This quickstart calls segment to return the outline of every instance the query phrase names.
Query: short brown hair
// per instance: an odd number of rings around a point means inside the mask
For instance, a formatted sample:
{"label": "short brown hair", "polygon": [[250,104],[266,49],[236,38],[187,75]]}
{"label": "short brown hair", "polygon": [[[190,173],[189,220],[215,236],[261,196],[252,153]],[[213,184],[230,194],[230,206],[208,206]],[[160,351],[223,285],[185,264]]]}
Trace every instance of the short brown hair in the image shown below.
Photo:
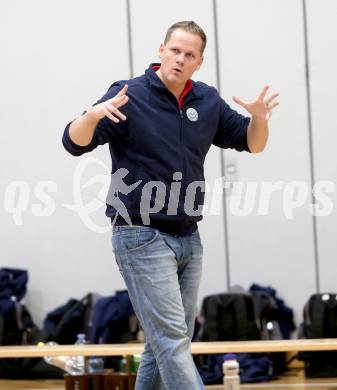
{"label": "short brown hair", "polygon": [[206,46],[207,40],[207,39],[206,35],[202,28],[196,23],[193,21],[182,21],[174,24],[168,29],[165,38],[164,43],[166,44],[169,40],[173,32],[177,29],[181,29],[187,32],[197,35],[201,38],[202,42],[201,48],[200,50],[202,55]]}

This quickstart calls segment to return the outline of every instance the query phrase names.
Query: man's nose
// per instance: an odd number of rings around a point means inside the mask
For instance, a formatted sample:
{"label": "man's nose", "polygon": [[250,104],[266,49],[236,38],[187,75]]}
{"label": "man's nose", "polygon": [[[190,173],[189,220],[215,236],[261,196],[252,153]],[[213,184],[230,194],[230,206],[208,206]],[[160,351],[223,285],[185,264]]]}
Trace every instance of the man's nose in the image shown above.
{"label": "man's nose", "polygon": [[184,53],[180,53],[179,55],[178,53],[177,60],[176,58],[177,63],[182,64],[184,63]]}

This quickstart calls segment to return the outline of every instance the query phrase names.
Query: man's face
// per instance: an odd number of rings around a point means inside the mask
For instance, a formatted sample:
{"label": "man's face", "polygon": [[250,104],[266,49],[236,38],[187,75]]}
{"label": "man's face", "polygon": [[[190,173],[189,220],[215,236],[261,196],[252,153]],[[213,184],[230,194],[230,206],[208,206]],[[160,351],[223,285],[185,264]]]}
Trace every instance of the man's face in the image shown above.
{"label": "man's face", "polygon": [[185,84],[188,79],[192,76],[195,71],[199,69],[203,61],[203,57],[201,53],[202,40],[198,35],[187,32],[181,29],[177,29],[173,31],[169,40],[166,44],[161,44],[159,51],[159,56],[161,60],[161,73],[168,82],[174,84]]}

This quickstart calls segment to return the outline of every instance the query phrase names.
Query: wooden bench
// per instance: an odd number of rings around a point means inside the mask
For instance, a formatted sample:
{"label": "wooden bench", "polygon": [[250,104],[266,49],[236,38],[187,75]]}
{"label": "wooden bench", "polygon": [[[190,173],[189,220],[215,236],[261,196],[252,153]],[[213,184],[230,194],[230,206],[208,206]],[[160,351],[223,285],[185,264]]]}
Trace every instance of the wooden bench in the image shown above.
{"label": "wooden bench", "polygon": [[[328,351],[337,350],[337,339],[302,339],[298,340],[287,340],[230,342],[192,342],[192,354],[218,354],[247,352],[251,353],[272,352],[290,352],[313,351]],[[73,356],[77,355],[90,356],[113,356],[141,354],[144,348],[144,344],[96,344],[80,346],[71,345],[43,346],[0,346],[0,358],[19,358],[32,357],[55,356]]]}

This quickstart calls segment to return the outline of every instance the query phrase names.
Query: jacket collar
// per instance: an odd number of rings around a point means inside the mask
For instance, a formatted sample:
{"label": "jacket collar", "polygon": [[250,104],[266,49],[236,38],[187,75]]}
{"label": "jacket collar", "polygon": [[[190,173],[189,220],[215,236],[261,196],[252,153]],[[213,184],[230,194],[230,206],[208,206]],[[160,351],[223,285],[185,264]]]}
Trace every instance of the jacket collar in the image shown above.
{"label": "jacket collar", "polygon": [[[157,68],[162,64],[158,63],[152,63],[145,72],[145,76],[146,76],[150,86],[160,90],[167,91],[169,91],[168,90],[165,85],[158,76],[155,71],[154,66],[157,71]],[[184,97],[194,97],[198,98],[202,97],[202,95],[196,91],[198,89],[194,81],[190,80],[186,83],[186,85],[189,81],[191,88]],[[187,89],[185,88],[184,92]],[[182,96],[185,93],[183,92]]]}

